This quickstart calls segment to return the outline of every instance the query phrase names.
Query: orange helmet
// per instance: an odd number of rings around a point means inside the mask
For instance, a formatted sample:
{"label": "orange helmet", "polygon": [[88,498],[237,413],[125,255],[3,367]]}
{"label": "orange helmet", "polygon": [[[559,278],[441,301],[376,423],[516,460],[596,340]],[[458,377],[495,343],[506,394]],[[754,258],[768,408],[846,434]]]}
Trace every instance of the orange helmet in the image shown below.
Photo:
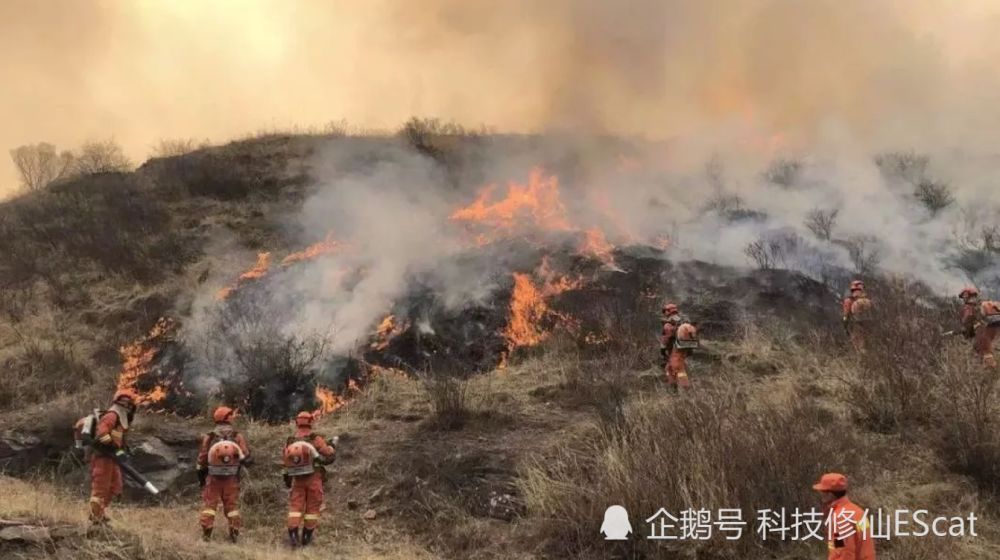
{"label": "orange helmet", "polygon": [[221,406],[216,408],[212,415],[214,423],[226,423],[230,421],[235,414],[235,410],[229,407],[225,406]]}
{"label": "orange helmet", "polygon": [[827,473],[822,475],[819,481],[812,486],[814,490],[822,492],[845,492],[848,488],[848,484],[847,477],[839,473]]}
{"label": "orange helmet", "polygon": [[313,420],[313,414],[307,411],[302,411],[296,416],[295,421],[296,426],[301,427],[311,427]]}
{"label": "orange helmet", "polygon": [[662,308],[662,313],[666,315],[670,315],[675,314],[679,312],[679,307],[674,303],[665,303]]}
{"label": "orange helmet", "polygon": [[851,282],[850,287],[850,291],[860,290],[864,290],[865,288],[864,283],[859,280],[855,280]]}
{"label": "orange helmet", "polygon": [[973,286],[967,286],[959,293],[958,297],[963,300],[970,297],[978,297],[979,293],[977,289]]}
{"label": "orange helmet", "polygon": [[135,391],[126,388],[117,390],[113,398],[113,402],[117,402],[121,400],[126,400],[130,401],[130,404],[137,404],[139,399],[138,395]]}

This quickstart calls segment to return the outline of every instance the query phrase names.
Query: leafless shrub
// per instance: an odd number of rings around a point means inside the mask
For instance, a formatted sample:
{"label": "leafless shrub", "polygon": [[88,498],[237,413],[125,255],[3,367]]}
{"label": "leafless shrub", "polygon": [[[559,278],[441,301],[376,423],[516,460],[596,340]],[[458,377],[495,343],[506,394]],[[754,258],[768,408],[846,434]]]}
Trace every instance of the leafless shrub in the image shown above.
{"label": "leafless shrub", "polygon": [[114,172],[126,172],[132,170],[132,164],[125,155],[120,145],[112,139],[104,141],[91,141],[82,145],[73,163],[72,170],[74,174],[85,175]]}
{"label": "leafless shrub", "polygon": [[742,221],[763,221],[767,217],[766,213],[760,211],[747,208],[743,199],[737,195],[729,195],[719,192],[707,201],[704,211],[715,213],[730,223]]}
{"label": "leafless shrub", "polygon": [[931,389],[931,422],[929,428],[932,442],[941,457],[955,472],[971,477],[981,486],[995,495],[1000,493],[1000,428],[995,420],[999,412],[995,372],[983,367],[978,357],[963,348],[952,348],[944,354],[940,364],[939,375],[931,379],[937,389]]}
{"label": "leafless shrub", "polygon": [[473,414],[466,382],[455,377],[444,375],[425,374],[421,379],[430,401],[432,414],[429,420],[433,428],[444,430],[456,430],[462,428]]}
{"label": "leafless shrub", "polygon": [[56,147],[45,142],[33,145],[26,145],[10,150],[11,157],[20,177],[22,187],[30,191],[37,191],[66,176],[70,173],[74,163],[74,155],[68,151],[57,152]]}
{"label": "leafless shrub", "polygon": [[872,236],[862,235],[849,236],[846,240],[838,240],[838,243],[846,248],[850,259],[854,267],[854,273],[865,276],[874,274],[877,270],[882,258],[882,250],[878,239]]}
{"label": "leafless shrub", "polygon": [[763,173],[764,178],[771,183],[787,188],[792,187],[801,175],[802,169],[802,164],[799,160],[779,158],[773,161]]}
{"label": "leafless shrub", "polygon": [[839,213],[839,209],[824,210],[819,208],[815,208],[807,214],[805,221],[805,225],[814,235],[818,239],[825,241],[830,241],[836,224]]}
{"label": "leafless shrub", "polygon": [[319,408],[314,394],[318,378],[331,357],[327,350],[327,339],[318,335],[298,335],[284,333],[281,327],[284,318],[271,310],[258,306],[252,300],[241,300],[236,296],[215,312],[211,317],[205,342],[201,367],[204,373],[220,380],[220,396],[226,402],[238,405],[249,417],[268,422],[281,422],[293,417],[299,410]]}
{"label": "leafless shrub", "polygon": [[168,157],[178,157],[209,146],[209,142],[205,140],[200,141],[192,138],[183,138],[179,139],[160,139],[158,143],[153,147],[152,153],[153,157],[163,158]]}
{"label": "leafless shrub", "polygon": [[954,203],[954,198],[947,183],[932,180],[925,178],[918,183],[915,188],[914,195],[919,202],[927,209],[931,216],[935,216],[943,210]]}
{"label": "leafless shrub", "polygon": [[875,162],[881,173],[888,179],[905,181],[915,186],[926,178],[930,160],[928,156],[911,151],[906,152],[888,152],[875,155]]}
{"label": "leafless shrub", "polygon": [[790,260],[803,246],[803,241],[797,234],[786,232],[763,234],[756,240],[750,243],[744,248],[744,252],[756,265],[759,270],[771,270],[777,268],[787,268]]}

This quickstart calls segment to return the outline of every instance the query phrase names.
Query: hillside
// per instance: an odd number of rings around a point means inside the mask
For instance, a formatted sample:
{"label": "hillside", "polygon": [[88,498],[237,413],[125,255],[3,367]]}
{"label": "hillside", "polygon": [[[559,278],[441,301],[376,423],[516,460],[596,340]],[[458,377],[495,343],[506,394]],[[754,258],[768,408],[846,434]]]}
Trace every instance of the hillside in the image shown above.
{"label": "hillside", "polygon": [[[673,248],[690,230],[636,223],[612,204],[575,208],[578,200],[602,200],[599,192],[573,190],[599,163],[643,150],[618,139],[593,139],[589,159],[532,136],[505,136],[411,128],[393,137],[266,136],[147,162],[133,173],[96,175],[65,182],[0,205],[0,457],[1,524],[48,528],[47,538],[0,540],[0,554],[18,558],[282,558],[285,494],[275,463],[293,413],[302,407],[324,411],[318,430],[341,438],[317,546],[296,558],[812,558],[824,553],[824,543],[761,541],[751,528],[740,540],[603,542],[598,533],[605,507],[624,504],[638,536],[649,534],[643,520],[658,510],[741,508],[751,520],[758,509],[819,507],[811,485],[822,471],[847,472],[857,502],[873,509],[927,509],[935,516],[977,516],[978,537],[904,538],[879,543],[880,559],[983,558],[1000,555],[997,484],[1000,444],[993,374],[982,369],[961,339],[938,336],[956,312],[924,285],[868,270],[865,278],[878,305],[868,353],[853,353],[839,325],[839,292],[850,271],[831,258],[822,274],[790,269],[804,250],[773,266],[751,269],[696,258]],[[136,464],[168,490],[156,502],[133,490],[113,513],[113,529],[85,539],[85,475],[71,446],[70,425],[125,383],[142,391],[146,399],[135,429]],[[238,546],[197,542],[198,487],[190,464],[198,436],[209,428],[207,412],[219,401],[237,405],[258,461],[243,483],[244,541]],[[659,305],[673,299],[702,327],[703,345],[692,360],[693,392],[675,396],[664,384],[656,350]],[[711,208],[718,221],[746,236],[753,208]],[[439,215],[461,232],[437,229]],[[666,202],[651,197],[642,202],[655,210]],[[480,187],[509,180],[507,191]],[[725,255],[725,231],[716,243]]]}

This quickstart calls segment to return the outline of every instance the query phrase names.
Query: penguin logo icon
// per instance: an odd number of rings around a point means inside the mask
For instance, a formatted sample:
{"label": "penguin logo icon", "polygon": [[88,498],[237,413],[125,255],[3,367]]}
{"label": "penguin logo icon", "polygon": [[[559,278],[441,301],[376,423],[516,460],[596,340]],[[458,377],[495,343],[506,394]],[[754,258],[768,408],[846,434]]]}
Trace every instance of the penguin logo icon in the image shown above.
{"label": "penguin logo icon", "polygon": [[605,535],[605,540],[627,540],[628,534],[632,533],[632,528],[628,516],[627,510],[623,507],[619,505],[612,505],[606,510],[600,532]]}

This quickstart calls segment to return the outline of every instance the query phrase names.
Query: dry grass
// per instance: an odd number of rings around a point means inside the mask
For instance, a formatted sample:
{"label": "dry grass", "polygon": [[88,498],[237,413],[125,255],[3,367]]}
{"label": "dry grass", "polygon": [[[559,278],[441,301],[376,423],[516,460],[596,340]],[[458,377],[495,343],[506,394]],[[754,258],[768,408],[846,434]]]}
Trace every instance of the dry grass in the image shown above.
{"label": "dry grass", "polygon": [[[752,519],[756,508],[809,507],[816,500],[809,487],[819,473],[830,470],[856,471],[857,459],[838,451],[852,442],[849,428],[820,409],[801,402],[756,406],[740,390],[720,391],[701,390],[687,398],[644,397],[629,401],[615,423],[599,422],[589,431],[591,435],[526,465],[521,483],[530,513],[540,521],[541,538],[554,550],[564,548],[578,554],[591,554],[596,543],[594,525],[609,505],[618,504],[649,517],[660,507],[689,508],[742,508],[747,519]],[[708,557],[726,557],[739,551],[746,553],[755,546],[753,538],[734,543],[713,541],[700,546],[685,543],[686,550],[697,548]],[[636,554],[666,553],[652,541],[634,542]],[[790,449],[803,449],[809,452],[789,454]]]}

